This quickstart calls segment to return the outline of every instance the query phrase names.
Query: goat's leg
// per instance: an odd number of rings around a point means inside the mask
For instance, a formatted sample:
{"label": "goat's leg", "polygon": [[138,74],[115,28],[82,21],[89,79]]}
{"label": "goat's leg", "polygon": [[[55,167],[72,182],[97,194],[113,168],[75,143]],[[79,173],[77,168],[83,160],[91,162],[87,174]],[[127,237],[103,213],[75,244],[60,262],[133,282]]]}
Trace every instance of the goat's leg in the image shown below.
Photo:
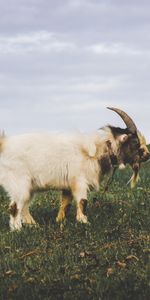
{"label": "goat's leg", "polygon": [[73,197],[72,198],[72,194],[71,191],[67,190],[63,190],[62,192],[62,196],[60,208],[56,219],[57,222],[62,222],[65,218],[67,214],[70,207],[71,202]]}
{"label": "goat's leg", "polygon": [[9,206],[10,216],[10,223],[9,221],[10,229],[13,230],[20,230],[22,226],[22,211],[23,203],[18,203],[18,201],[14,201],[12,200]]}
{"label": "goat's leg", "polygon": [[83,198],[78,202],[77,203],[77,214],[76,218],[78,222],[85,223],[87,223],[88,222],[86,214],[87,200],[88,199],[83,199]]}
{"label": "goat's leg", "polygon": [[73,188],[72,192],[76,202],[77,208],[77,212],[76,219],[77,221],[82,223],[86,223],[88,222],[86,214],[87,198],[87,185],[84,181],[80,180],[82,181],[77,182],[76,181],[75,188]]}
{"label": "goat's leg", "polygon": [[87,199],[81,198],[80,201],[77,201],[77,211],[76,220],[81,223],[88,223],[88,219],[87,218],[86,213]]}
{"label": "goat's leg", "polygon": [[23,217],[22,213],[24,208],[24,206],[29,200],[31,195],[30,194],[30,186],[28,182],[29,181],[20,181],[13,177],[13,185],[9,184],[9,187],[7,184],[6,188],[4,187],[8,193],[11,201],[9,206],[10,216],[10,226],[11,230],[20,230],[22,226]]}
{"label": "goat's leg", "polygon": [[22,222],[29,225],[36,225],[36,223],[32,216],[31,215],[29,211],[29,201],[26,201],[24,204],[23,208],[22,209]]}

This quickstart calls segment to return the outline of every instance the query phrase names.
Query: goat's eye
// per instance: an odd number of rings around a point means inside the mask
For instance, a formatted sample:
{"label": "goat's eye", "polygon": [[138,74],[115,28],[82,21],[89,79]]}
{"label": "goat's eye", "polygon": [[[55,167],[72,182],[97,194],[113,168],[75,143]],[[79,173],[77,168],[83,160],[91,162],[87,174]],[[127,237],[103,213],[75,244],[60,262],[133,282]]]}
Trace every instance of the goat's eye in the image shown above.
{"label": "goat's eye", "polygon": [[142,148],[139,149],[139,154],[142,155],[143,155],[144,151],[144,149]]}

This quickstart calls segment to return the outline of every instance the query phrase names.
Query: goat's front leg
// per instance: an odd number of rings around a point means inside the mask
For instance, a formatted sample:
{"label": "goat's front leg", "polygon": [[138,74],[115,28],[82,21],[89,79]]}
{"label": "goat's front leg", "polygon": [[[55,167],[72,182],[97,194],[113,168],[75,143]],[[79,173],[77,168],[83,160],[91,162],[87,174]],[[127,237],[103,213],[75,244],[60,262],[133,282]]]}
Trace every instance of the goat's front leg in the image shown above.
{"label": "goat's front leg", "polygon": [[81,178],[81,180],[76,182],[75,187],[73,187],[72,192],[76,202],[77,207],[77,211],[76,220],[81,223],[88,223],[88,220],[86,215],[87,197],[87,185]]}
{"label": "goat's front leg", "polygon": [[88,199],[81,199],[77,204],[77,215],[76,217],[77,221],[84,223],[87,223],[88,222],[86,214],[87,200]]}
{"label": "goat's front leg", "polygon": [[9,206],[10,218],[10,223],[9,221],[10,227],[10,229],[13,230],[20,230],[22,226],[22,216],[21,214],[23,205],[21,204],[23,203],[17,203],[19,202],[15,201],[12,200]]}
{"label": "goat's front leg", "polygon": [[10,216],[10,226],[11,230],[20,230],[22,226],[22,222],[23,222],[25,218],[25,216],[27,220],[27,213],[28,215],[28,221],[32,221],[29,215],[27,212],[26,204],[28,203],[31,196],[30,193],[30,186],[28,183],[28,182],[16,180],[16,183],[14,180],[13,186],[9,186],[6,190],[8,192],[11,201],[9,206]]}
{"label": "goat's front leg", "polygon": [[24,204],[24,205],[22,209],[22,222],[25,224],[32,225],[36,225],[36,223],[29,211],[29,201],[26,201]]}

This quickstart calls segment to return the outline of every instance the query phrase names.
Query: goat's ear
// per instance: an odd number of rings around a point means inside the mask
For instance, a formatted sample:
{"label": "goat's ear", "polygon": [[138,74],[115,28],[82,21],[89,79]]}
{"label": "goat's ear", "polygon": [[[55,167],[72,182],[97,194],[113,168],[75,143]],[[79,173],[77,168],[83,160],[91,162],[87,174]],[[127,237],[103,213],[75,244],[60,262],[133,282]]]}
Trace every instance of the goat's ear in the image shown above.
{"label": "goat's ear", "polygon": [[96,145],[92,143],[92,144],[89,145],[88,149],[88,153],[90,157],[94,157],[96,153]]}
{"label": "goat's ear", "polygon": [[128,139],[129,136],[126,134],[122,134],[121,136],[120,134],[118,138],[121,143],[125,143]]}

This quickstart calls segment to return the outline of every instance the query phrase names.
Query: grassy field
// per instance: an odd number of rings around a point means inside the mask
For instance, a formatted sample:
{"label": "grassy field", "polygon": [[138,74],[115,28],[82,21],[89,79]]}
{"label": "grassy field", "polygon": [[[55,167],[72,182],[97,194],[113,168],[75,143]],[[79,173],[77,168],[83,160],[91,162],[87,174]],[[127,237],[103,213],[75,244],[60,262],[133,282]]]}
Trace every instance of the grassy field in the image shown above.
{"label": "grassy field", "polygon": [[1,190],[0,197],[0,300],[7,299],[7,300],[54,299],[65,299],[69,300],[74,299],[93,299],[106,300],[135,299],[146,300],[150,299],[150,210],[150,164],[148,163],[142,167],[140,174],[141,180],[136,188],[132,190],[125,185],[131,175],[131,170],[122,171],[117,171],[114,180],[107,193],[103,193],[105,183],[104,182],[99,193],[89,193],[88,217],[89,215],[90,225],[76,224],[75,219],[75,207],[73,204],[68,220],[61,228],[56,224],[55,219],[58,209],[60,193],[56,192],[52,192],[40,193],[35,195],[31,206],[31,210],[34,217],[38,222],[40,226],[31,228],[25,227],[19,232],[10,232],[8,225],[9,220],[8,211],[8,202],[7,195]]}

